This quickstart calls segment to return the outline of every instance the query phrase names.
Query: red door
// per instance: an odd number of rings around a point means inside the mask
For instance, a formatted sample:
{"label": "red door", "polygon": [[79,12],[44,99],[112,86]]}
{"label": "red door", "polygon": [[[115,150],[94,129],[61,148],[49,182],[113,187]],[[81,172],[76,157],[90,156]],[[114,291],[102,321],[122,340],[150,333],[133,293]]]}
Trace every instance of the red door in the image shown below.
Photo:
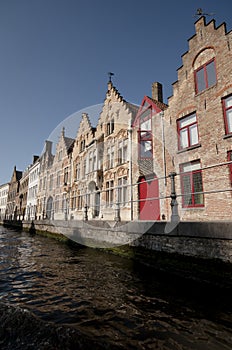
{"label": "red door", "polygon": [[159,186],[157,177],[154,175],[148,177],[144,177],[144,176],[139,179],[139,200],[140,198],[139,207],[139,211],[140,215],[139,216],[140,220],[160,220],[160,206],[159,199],[151,199],[154,198],[158,198],[159,196]]}

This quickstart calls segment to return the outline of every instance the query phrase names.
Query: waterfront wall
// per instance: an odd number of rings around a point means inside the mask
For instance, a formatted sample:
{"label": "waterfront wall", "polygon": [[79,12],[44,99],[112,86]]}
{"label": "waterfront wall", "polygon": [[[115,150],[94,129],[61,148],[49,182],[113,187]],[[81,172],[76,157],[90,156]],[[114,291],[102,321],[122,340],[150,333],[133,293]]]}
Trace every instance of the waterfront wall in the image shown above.
{"label": "waterfront wall", "polygon": [[[232,263],[232,222],[228,221],[224,222],[217,221],[213,222],[181,222],[177,224],[168,222],[143,222],[139,221],[127,222],[93,221],[54,221],[45,220],[34,222],[34,229],[37,231],[48,232],[54,234],[60,234],[80,244],[93,247],[110,248],[115,246],[126,245],[137,247],[142,247],[151,250],[162,252],[172,253],[199,258],[210,259],[218,259],[223,261]],[[31,229],[31,222],[23,221],[23,228]]]}

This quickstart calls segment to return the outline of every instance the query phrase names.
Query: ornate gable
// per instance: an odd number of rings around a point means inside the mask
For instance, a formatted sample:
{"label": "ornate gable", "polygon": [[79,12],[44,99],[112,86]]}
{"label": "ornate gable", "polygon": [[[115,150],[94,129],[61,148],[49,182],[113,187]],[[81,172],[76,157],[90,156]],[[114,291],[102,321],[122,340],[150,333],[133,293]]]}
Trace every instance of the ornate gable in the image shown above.
{"label": "ornate gable", "polygon": [[127,130],[129,121],[133,119],[137,111],[137,107],[134,105],[127,102],[113,85],[110,80],[108,83],[108,88],[101,113],[98,121],[97,128],[97,137],[100,137],[103,133],[106,137],[114,132],[118,133],[117,132],[121,129],[126,128]]}
{"label": "ornate gable", "polygon": [[78,129],[76,138],[77,140],[83,138],[88,134],[92,134],[93,132],[93,128],[90,121],[89,117],[87,113],[83,113],[82,115],[82,119],[81,121]]}
{"label": "ornate gable", "polygon": [[73,145],[75,141],[74,139],[70,138],[65,136],[65,129],[63,126],[59,140],[56,146],[56,156],[55,154],[56,159],[61,160],[64,156],[69,154],[69,153],[72,149]]}

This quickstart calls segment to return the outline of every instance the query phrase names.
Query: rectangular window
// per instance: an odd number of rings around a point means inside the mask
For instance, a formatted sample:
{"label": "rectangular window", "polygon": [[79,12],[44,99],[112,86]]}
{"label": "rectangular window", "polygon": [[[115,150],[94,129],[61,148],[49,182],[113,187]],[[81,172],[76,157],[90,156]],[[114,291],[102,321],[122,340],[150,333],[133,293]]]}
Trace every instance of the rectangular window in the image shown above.
{"label": "rectangular window", "polygon": [[123,141],[119,142],[118,147],[118,164],[122,164],[123,163],[122,159],[123,157],[123,153],[122,142]]}
{"label": "rectangular window", "polygon": [[55,198],[55,204],[54,209],[57,214],[59,211],[59,206],[60,208],[59,203],[59,195],[56,195]]}
{"label": "rectangular window", "polygon": [[222,100],[223,105],[223,109],[225,124],[226,134],[228,134],[232,133],[232,95],[230,95]]}
{"label": "rectangular window", "polygon": [[179,138],[179,149],[183,149],[188,148],[192,146],[197,145],[199,141],[198,136],[198,129],[197,122],[196,113],[194,113],[177,121],[178,132]]}
{"label": "rectangular window", "polygon": [[123,140],[119,142],[118,147],[118,164],[122,164],[126,162],[128,157],[127,152],[127,139],[125,140]]}
{"label": "rectangular window", "polygon": [[106,169],[109,169],[110,167],[110,148],[107,148],[106,163]]}
{"label": "rectangular window", "polygon": [[43,190],[47,189],[46,188],[46,175],[43,180]]}
{"label": "rectangular window", "polygon": [[216,76],[215,63],[214,59],[209,62],[205,64],[195,71],[195,77],[196,89],[196,93],[198,93],[216,84]]}
{"label": "rectangular window", "polygon": [[57,175],[56,187],[60,187],[60,178],[61,172],[59,171],[58,170]]}
{"label": "rectangular window", "polygon": [[152,158],[152,141],[150,140],[141,140],[140,143],[140,158],[144,158],[147,159]]}
{"label": "rectangular window", "polygon": [[113,185],[114,187],[114,182],[112,179],[111,181],[107,181],[106,184],[106,206],[109,207],[109,206],[112,207],[113,203],[114,192]]}
{"label": "rectangular window", "polygon": [[80,190],[78,190],[77,195],[77,209],[80,210],[82,209],[83,205],[83,196],[81,194]]}
{"label": "rectangular window", "polygon": [[89,172],[92,172],[93,170],[93,154],[91,151],[89,154]]}
{"label": "rectangular window", "polygon": [[86,173],[86,160],[84,160],[83,165],[83,177],[85,177]]}
{"label": "rectangular window", "polygon": [[82,140],[80,144],[80,152],[83,152],[85,149],[85,140]]}
{"label": "rectangular window", "polygon": [[107,123],[106,128],[106,136],[110,135],[111,134],[114,132],[114,119],[113,119]]}
{"label": "rectangular window", "polygon": [[50,178],[49,185],[49,189],[52,190],[53,186],[53,176],[51,173]]}
{"label": "rectangular window", "polygon": [[[229,167],[229,170],[230,182],[232,186],[232,163],[227,166]],[[228,161],[231,161],[232,162],[232,151],[228,151],[227,156]]]}
{"label": "rectangular window", "polygon": [[127,177],[123,177],[118,179],[118,201],[120,206],[124,206],[127,205],[128,199],[127,182]]}
{"label": "rectangular window", "polygon": [[62,150],[60,150],[58,154],[58,161],[61,161],[62,159]]}
{"label": "rectangular window", "polygon": [[97,153],[96,148],[93,152],[93,171],[97,170]]}
{"label": "rectangular window", "polygon": [[182,202],[182,206],[185,207],[203,207],[204,205],[204,197],[203,193],[198,193],[203,191],[202,173],[200,161],[195,161],[193,162],[183,164],[180,166],[181,176],[181,180]]}
{"label": "rectangular window", "polygon": [[140,117],[140,130],[138,131],[139,151],[139,157],[142,158],[149,159],[153,157],[152,135],[151,114],[151,108],[148,108],[148,109],[144,111],[142,115]]}
{"label": "rectangular window", "polygon": [[113,168],[114,164],[114,146],[109,147],[107,148],[106,163],[106,169]]}
{"label": "rectangular window", "polygon": [[112,146],[111,149],[111,153],[110,164],[110,168],[113,168],[114,164],[114,146]]}
{"label": "rectangular window", "polygon": [[67,208],[67,201],[66,194],[63,194],[62,199],[62,212],[66,212],[65,211]]}
{"label": "rectangular window", "polygon": [[73,192],[72,190],[71,205],[71,210],[74,210],[76,208],[77,200],[77,193],[75,189]]}
{"label": "rectangular window", "polygon": [[76,166],[76,170],[75,179],[76,181],[80,179],[80,164],[79,162]]}

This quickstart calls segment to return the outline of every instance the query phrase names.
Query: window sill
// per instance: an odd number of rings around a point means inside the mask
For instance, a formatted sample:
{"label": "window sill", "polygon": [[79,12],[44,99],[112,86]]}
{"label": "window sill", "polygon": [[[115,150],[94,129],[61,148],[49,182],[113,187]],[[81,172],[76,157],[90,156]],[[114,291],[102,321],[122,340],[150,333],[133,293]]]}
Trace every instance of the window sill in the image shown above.
{"label": "window sill", "polygon": [[126,164],[130,161],[127,160],[126,161],[118,163],[117,166],[121,166]]}
{"label": "window sill", "polygon": [[204,89],[200,91],[195,93],[195,97],[196,97],[202,94],[207,91],[208,91],[213,88],[217,85],[217,81],[216,83],[207,88]]}
{"label": "window sill", "polygon": [[177,153],[177,154],[189,151],[197,148],[201,147],[201,144],[197,144],[195,145],[194,145],[190,147],[183,149],[179,150]]}
{"label": "window sill", "polygon": [[223,136],[223,139],[231,138],[232,137],[232,133],[228,134],[227,134]]}
{"label": "window sill", "polygon": [[205,210],[205,206],[203,204],[202,206],[198,206],[188,207],[182,207],[182,210]]}

